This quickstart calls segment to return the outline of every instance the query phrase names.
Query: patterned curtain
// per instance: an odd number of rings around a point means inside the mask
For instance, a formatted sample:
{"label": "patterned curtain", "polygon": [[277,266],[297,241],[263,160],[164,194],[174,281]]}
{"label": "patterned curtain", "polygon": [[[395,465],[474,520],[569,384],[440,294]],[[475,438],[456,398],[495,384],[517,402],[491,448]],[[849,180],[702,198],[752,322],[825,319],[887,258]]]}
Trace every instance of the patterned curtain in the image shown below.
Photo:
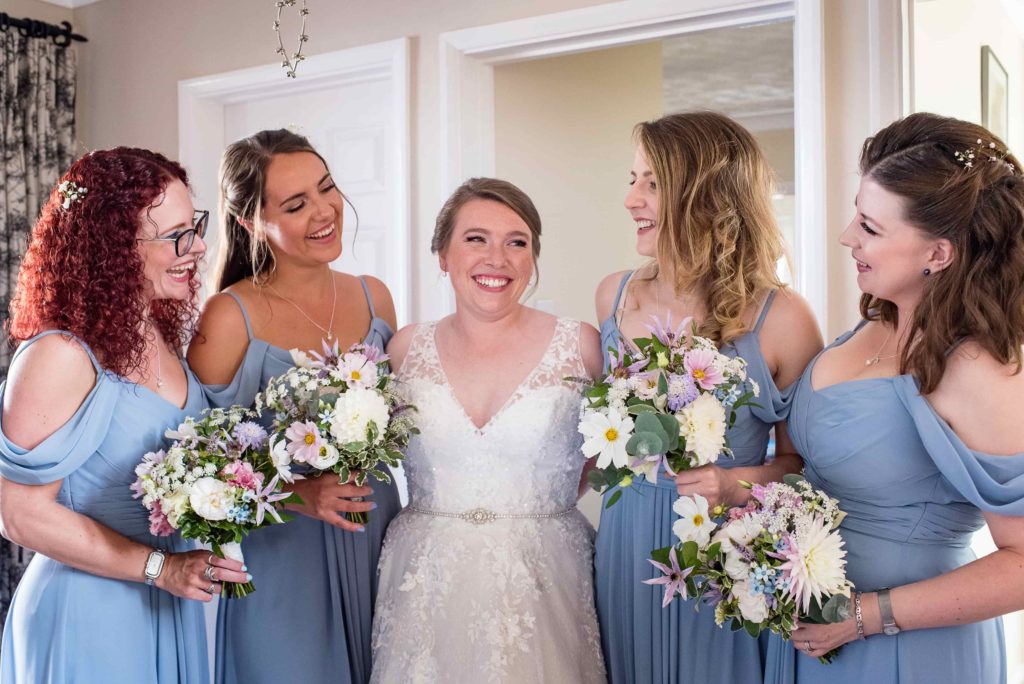
{"label": "patterned curtain", "polygon": [[[0,319],[6,320],[10,298],[15,287],[20,260],[26,249],[30,230],[52,187],[75,158],[75,54],[71,49],[57,47],[50,40],[24,37],[14,28],[0,32],[0,170]],[[0,538],[0,624],[5,619],[10,598],[32,553]],[[11,350],[7,344],[0,342],[0,379],[6,378]]]}

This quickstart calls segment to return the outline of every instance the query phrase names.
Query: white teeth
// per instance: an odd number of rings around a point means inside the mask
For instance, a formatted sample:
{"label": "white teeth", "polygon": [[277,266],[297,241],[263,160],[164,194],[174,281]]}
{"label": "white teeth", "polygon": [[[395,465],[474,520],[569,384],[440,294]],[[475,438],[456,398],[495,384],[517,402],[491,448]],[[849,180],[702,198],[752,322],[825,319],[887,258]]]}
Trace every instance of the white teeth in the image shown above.
{"label": "white teeth", "polygon": [[193,271],[195,266],[194,262],[189,264],[168,269],[168,272],[174,275],[184,275]]}
{"label": "white teeth", "polygon": [[636,221],[637,226],[639,229],[643,229],[650,228],[654,226],[654,221],[646,219],[641,219]]}
{"label": "white teeth", "polygon": [[317,239],[325,237],[333,233],[334,229],[333,225],[332,225],[316,233],[307,236],[308,238],[313,239]]}
{"label": "white teeth", "polygon": [[509,283],[510,279],[501,278],[475,277],[475,280],[486,287],[495,288],[502,287]]}

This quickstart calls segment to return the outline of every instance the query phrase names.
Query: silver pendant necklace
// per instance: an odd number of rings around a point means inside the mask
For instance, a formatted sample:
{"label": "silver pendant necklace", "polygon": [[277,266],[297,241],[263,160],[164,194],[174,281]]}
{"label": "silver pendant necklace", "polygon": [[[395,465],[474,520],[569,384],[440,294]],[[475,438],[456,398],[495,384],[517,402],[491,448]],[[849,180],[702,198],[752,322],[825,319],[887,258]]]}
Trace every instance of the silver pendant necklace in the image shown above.
{"label": "silver pendant necklace", "polygon": [[289,298],[283,295],[272,285],[268,284],[267,287],[273,291],[278,297],[295,307],[306,319],[325,335],[326,340],[330,341],[333,340],[333,325],[335,317],[337,294],[336,280],[334,278],[333,273],[330,273],[333,293],[331,316],[327,329],[319,324],[302,309],[299,305]]}

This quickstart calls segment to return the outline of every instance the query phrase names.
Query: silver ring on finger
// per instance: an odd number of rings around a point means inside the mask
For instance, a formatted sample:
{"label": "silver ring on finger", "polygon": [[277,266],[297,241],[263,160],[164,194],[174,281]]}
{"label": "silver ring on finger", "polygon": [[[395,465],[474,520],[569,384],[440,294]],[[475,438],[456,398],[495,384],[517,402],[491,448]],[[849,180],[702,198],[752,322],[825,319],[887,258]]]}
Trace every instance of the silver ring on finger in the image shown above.
{"label": "silver ring on finger", "polygon": [[204,578],[210,581],[216,581],[215,571],[215,567],[211,565],[208,565],[205,570],[203,574]]}
{"label": "silver ring on finger", "polygon": [[212,595],[215,593],[214,591],[217,585],[216,581],[211,583],[207,589],[205,590],[208,594]]}
{"label": "silver ring on finger", "polygon": [[213,553],[210,553],[207,560],[207,565],[213,565],[214,560],[214,556],[215,557]]}
{"label": "silver ring on finger", "polygon": [[805,643],[805,647],[808,652],[812,650],[810,643],[808,640],[805,640],[804,645]]}

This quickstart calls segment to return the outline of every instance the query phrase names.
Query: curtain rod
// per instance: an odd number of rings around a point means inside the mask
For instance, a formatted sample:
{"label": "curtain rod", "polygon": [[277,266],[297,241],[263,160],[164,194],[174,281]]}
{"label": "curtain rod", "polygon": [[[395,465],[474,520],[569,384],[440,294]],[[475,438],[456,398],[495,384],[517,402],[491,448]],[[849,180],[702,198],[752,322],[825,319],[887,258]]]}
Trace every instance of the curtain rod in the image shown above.
{"label": "curtain rod", "polygon": [[56,45],[63,47],[67,46],[73,41],[88,42],[87,38],[81,35],[72,33],[72,24],[64,20],[59,26],[28,18],[18,19],[10,16],[4,12],[0,12],[0,31],[6,32],[11,28],[17,29],[22,36],[34,38],[51,38]]}

